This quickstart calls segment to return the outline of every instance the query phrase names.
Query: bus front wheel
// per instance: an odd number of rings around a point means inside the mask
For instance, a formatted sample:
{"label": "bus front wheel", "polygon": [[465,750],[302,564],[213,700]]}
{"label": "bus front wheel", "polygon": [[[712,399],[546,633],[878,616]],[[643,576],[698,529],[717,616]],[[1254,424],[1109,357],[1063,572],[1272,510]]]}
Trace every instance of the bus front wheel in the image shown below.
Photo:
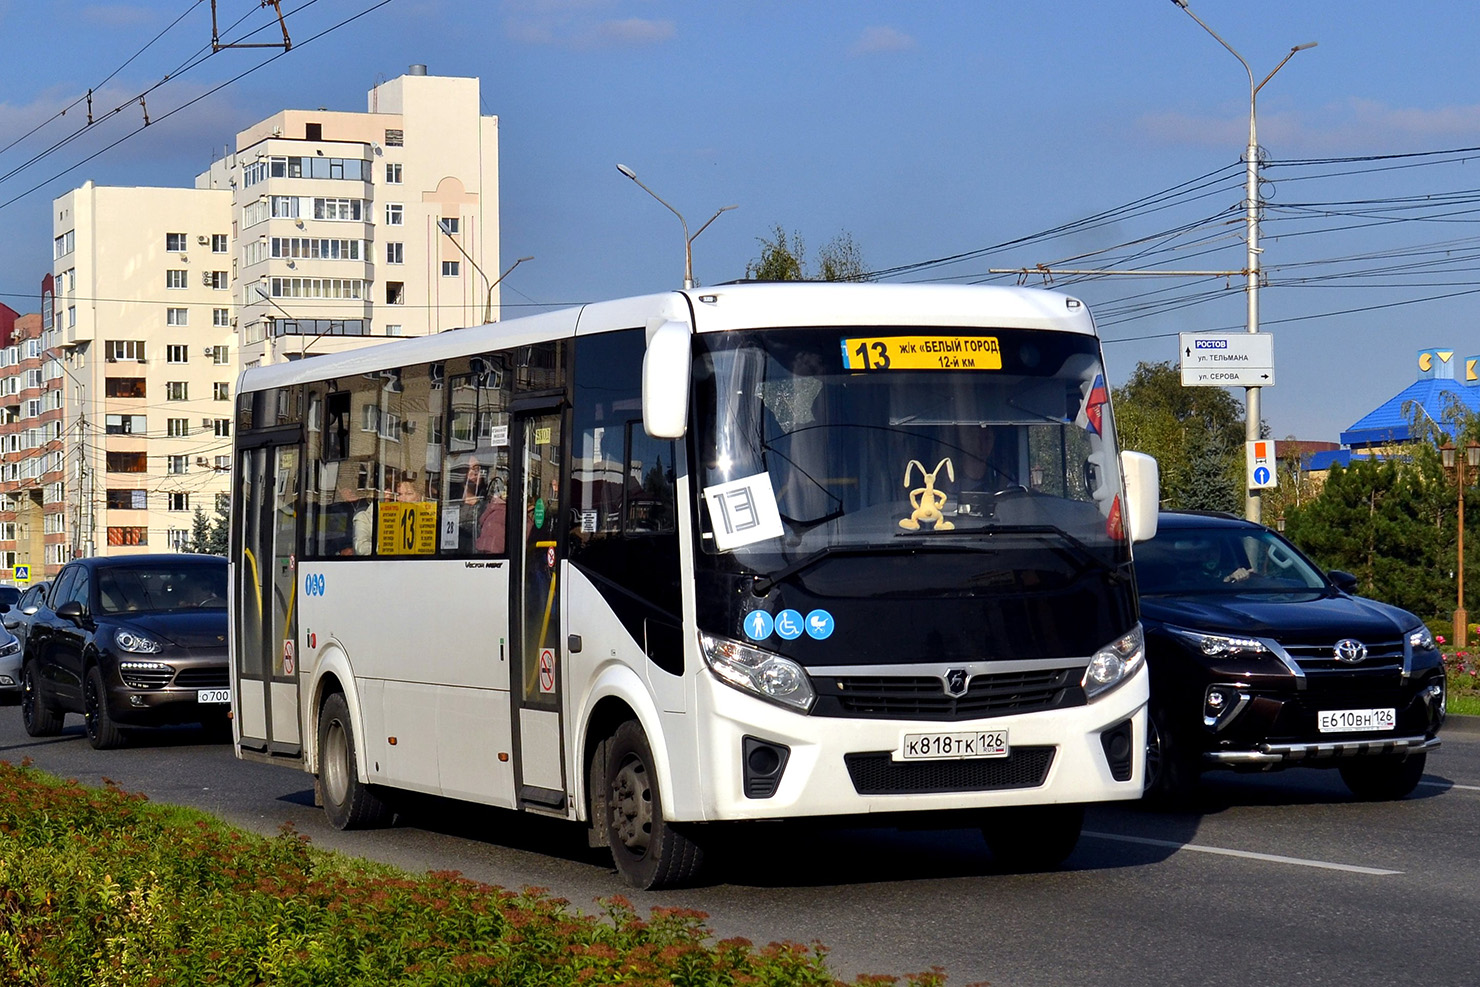
{"label": "bus front wheel", "polygon": [[699,872],[703,857],[702,848],[681,828],[665,818],[657,783],[651,746],[639,724],[631,720],[622,723],[608,740],[605,779],[607,837],[617,871],[630,886],[645,890],[679,886],[690,882]]}
{"label": "bus front wheel", "polygon": [[982,828],[984,837],[994,857],[1003,869],[1018,872],[1042,871],[1056,869],[1075,849],[1081,833],[1085,808],[1079,804],[1021,806],[993,810],[984,816]]}
{"label": "bus front wheel", "polygon": [[338,830],[372,828],[388,824],[393,811],[374,791],[372,787],[358,779],[357,770],[356,742],[346,700],[341,693],[333,693],[326,700],[319,716],[319,776],[325,813],[331,825]]}

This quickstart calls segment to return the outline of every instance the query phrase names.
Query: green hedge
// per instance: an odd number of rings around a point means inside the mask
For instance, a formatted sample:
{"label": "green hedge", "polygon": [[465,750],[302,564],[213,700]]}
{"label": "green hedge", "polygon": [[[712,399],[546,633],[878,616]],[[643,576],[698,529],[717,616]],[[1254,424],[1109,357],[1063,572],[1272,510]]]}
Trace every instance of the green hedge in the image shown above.
{"label": "green hedge", "polygon": [[[389,867],[318,851],[287,826],[276,839],[246,833],[192,810],[148,804],[144,796],[61,781],[29,767],[0,762],[0,983],[28,987],[173,987],[177,985],[531,985],[754,985],[758,987],[834,985],[821,945],[773,944],[759,950],[743,938],[712,942],[703,912],[656,907],[645,920],[619,895],[601,902],[605,917],[588,916],[532,887],[518,893],[472,882],[451,871],[416,878]],[[903,978],[917,987],[939,987],[946,979],[939,969]],[[860,977],[857,984],[896,983],[895,977]]]}

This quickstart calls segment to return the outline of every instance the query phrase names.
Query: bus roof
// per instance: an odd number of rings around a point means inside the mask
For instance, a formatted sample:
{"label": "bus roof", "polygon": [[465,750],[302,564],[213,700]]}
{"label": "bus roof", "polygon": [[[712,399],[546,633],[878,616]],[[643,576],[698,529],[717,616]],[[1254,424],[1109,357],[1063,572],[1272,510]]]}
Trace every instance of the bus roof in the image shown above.
{"label": "bus roof", "polygon": [[652,326],[667,320],[688,322],[698,333],[760,328],[819,326],[910,326],[1032,328],[1094,334],[1095,328],[1086,307],[1077,298],[1042,289],[992,286],[867,284],[787,282],[726,284],[594,303],[556,311],[365,347],[336,354],[248,369],[242,374],[239,391],[251,391],[455,358],[570,336]]}

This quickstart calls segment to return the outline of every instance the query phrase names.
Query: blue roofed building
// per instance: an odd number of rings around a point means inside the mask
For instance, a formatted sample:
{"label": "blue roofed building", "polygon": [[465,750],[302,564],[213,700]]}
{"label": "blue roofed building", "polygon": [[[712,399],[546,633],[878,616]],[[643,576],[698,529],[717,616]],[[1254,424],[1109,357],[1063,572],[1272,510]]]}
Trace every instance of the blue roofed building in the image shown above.
{"label": "blue roofed building", "polygon": [[[1335,465],[1347,466],[1353,459],[1384,458],[1402,455],[1402,446],[1424,439],[1426,423],[1443,426],[1446,410],[1456,401],[1472,414],[1480,414],[1480,355],[1456,358],[1454,349],[1424,349],[1417,353],[1417,379],[1403,390],[1368,413],[1340,434],[1341,449],[1312,453],[1306,459],[1304,468],[1314,472],[1324,471]],[[1415,412],[1418,416],[1418,428],[1413,427]]]}

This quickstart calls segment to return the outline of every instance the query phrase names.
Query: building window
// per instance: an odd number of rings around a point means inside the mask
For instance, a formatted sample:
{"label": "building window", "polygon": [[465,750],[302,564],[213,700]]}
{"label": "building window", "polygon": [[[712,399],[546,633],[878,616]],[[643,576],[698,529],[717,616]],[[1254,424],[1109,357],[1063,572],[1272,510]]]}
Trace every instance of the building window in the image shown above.
{"label": "building window", "polygon": [[188,419],[182,418],[169,418],[167,421],[167,437],[187,437],[189,434],[189,426]]}
{"label": "building window", "polygon": [[109,377],[105,379],[105,396],[116,398],[146,398],[146,382],[144,378]]}
{"label": "building window", "polygon": [[314,218],[320,220],[343,221],[360,221],[363,216],[363,203],[361,199],[339,198],[314,198]]}
{"label": "building window", "polygon": [[208,271],[203,273],[203,283],[208,286],[220,290],[224,290],[229,288],[229,283],[228,272],[224,271]]}
{"label": "building window", "polygon": [[452,235],[457,235],[460,231],[460,219],[457,217],[445,217],[440,220],[441,229],[446,233]]}
{"label": "building window", "polygon": [[[109,340],[107,344],[106,358],[108,362],[145,362],[145,345],[143,341],[133,340]],[[38,381],[35,386],[40,386]]]}
{"label": "building window", "polygon": [[384,132],[384,144],[388,147],[399,147],[404,146],[404,131],[401,129],[386,129]]}
{"label": "building window", "polygon": [[399,324],[389,324],[385,326],[385,336],[397,337],[401,336],[403,327]]}
{"label": "building window", "polygon": [[218,437],[229,437],[231,433],[230,428],[231,421],[228,419],[219,418],[214,420],[214,434]]}
{"label": "building window", "polygon": [[129,452],[107,451],[106,456],[106,468],[108,472],[137,473],[147,472],[147,457],[145,452]]}
{"label": "building window", "polygon": [[213,308],[213,326],[218,327],[230,327],[230,310],[226,308]]}
{"label": "building window", "polygon": [[167,363],[174,364],[183,364],[188,362],[188,346],[183,344],[170,344],[166,346]]}
{"label": "building window", "polygon": [[105,416],[105,433],[111,435],[143,434],[147,431],[146,417],[142,415],[126,415],[110,414]]}
{"label": "building window", "polygon": [[211,353],[214,365],[228,365],[230,362],[228,346],[223,345],[212,348],[207,348],[213,350]]}
{"label": "building window", "polygon": [[180,381],[170,381],[166,383],[166,399],[172,401],[183,401],[188,400],[188,382]]}
{"label": "building window", "polygon": [[227,253],[229,248],[228,234],[217,234],[211,235],[211,248],[213,253]]}
{"label": "building window", "polygon": [[25,417],[31,418],[39,416],[42,412],[42,402],[38,399],[31,399],[26,401],[26,413]]}
{"label": "building window", "polygon": [[183,289],[188,287],[188,271],[181,269],[170,269],[166,271],[166,287],[169,289]]}
{"label": "building window", "polygon": [[387,203],[385,207],[386,225],[393,226],[400,226],[404,225],[404,206],[399,203]]}
{"label": "building window", "polygon": [[54,239],[54,259],[58,259],[71,253],[75,250],[75,230],[70,230],[65,233],[55,238]]}
{"label": "building window", "polygon": [[167,543],[170,550],[174,552],[181,552],[185,551],[190,542],[190,529],[169,528],[167,532]]}
{"label": "building window", "polygon": [[141,526],[109,526],[106,531],[109,546],[144,546],[148,544],[147,533],[147,527]]}
{"label": "building window", "polygon": [[189,492],[168,492],[168,510],[173,511],[190,511]]}
{"label": "building window", "polygon": [[403,305],[405,302],[405,287],[404,282],[387,281],[386,284],[386,303],[393,305]]}
{"label": "building window", "polygon": [[171,307],[166,309],[166,324],[169,326],[188,326],[188,309],[177,307]]}
{"label": "building window", "polygon": [[166,233],[166,251],[172,253],[184,253],[187,249],[187,235],[184,233]]}
{"label": "building window", "polygon": [[387,162],[385,166],[385,180],[387,184],[402,184],[403,180],[403,165],[400,163],[391,163]]}
{"label": "building window", "polygon": [[142,489],[107,489],[106,494],[106,506],[111,509],[120,510],[142,510],[147,509],[147,492]]}
{"label": "building window", "polygon": [[404,264],[404,243],[398,242],[387,242],[386,247],[386,262],[389,264]]}
{"label": "building window", "polygon": [[214,457],[214,469],[218,471],[229,471],[231,467],[231,457],[228,455],[219,455]]}
{"label": "building window", "polygon": [[460,262],[455,260],[444,260],[442,263],[442,276],[447,277],[456,277],[460,276]]}
{"label": "building window", "polygon": [[67,327],[70,329],[75,329],[77,324],[77,311],[75,306],[69,306],[67,309]]}
{"label": "building window", "polygon": [[230,400],[230,384],[226,382],[214,382],[213,387],[215,400]]}
{"label": "building window", "polygon": [[167,473],[174,475],[179,475],[189,473],[189,457],[185,455],[170,455],[166,457],[167,463]]}

